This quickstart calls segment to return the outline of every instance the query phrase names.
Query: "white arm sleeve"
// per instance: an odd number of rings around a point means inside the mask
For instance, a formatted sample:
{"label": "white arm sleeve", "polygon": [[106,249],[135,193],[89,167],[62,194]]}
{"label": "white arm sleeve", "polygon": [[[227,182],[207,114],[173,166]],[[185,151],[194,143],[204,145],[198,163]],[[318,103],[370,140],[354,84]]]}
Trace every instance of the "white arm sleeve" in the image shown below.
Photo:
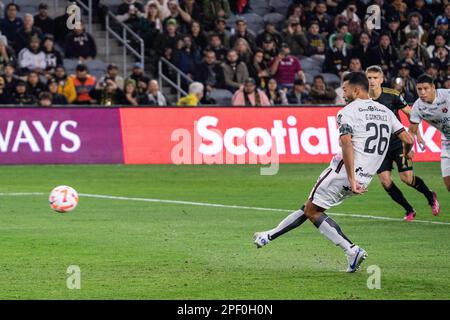
{"label": "white arm sleeve", "polygon": [[410,116],[410,122],[412,123],[419,124],[421,121],[422,120],[418,109],[418,101],[420,100],[417,100],[413,105]]}
{"label": "white arm sleeve", "polygon": [[344,135],[349,134],[353,135],[353,118],[350,113],[348,108],[343,108],[345,109],[340,110],[337,115],[337,122],[340,136]]}

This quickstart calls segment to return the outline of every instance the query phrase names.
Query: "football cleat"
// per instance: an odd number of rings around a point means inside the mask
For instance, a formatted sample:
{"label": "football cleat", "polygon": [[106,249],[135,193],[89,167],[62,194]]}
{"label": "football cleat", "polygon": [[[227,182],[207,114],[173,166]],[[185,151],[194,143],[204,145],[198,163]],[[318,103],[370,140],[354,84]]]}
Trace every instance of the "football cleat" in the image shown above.
{"label": "football cleat", "polygon": [[439,203],[437,199],[437,196],[435,192],[431,192],[433,193],[433,201],[430,205],[432,209],[432,212],[434,216],[438,216],[440,212],[440,207]]}
{"label": "football cleat", "polygon": [[359,269],[360,264],[366,259],[368,255],[367,255],[366,251],[361,248],[357,246],[354,246],[352,251],[350,253],[346,253],[348,262],[348,265],[347,272],[352,273]]}
{"label": "football cleat", "polygon": [[270,242],[269,238],[269,234],[266,232],[256,232],[253,237],[254,242],[258,249],[266,245]]}
{"label": "football cleat", "polygon": [[402,219],[405,221],[413,221],[416,215],[416,213],[417,212],[414,211],[406,213],[405,217]]}

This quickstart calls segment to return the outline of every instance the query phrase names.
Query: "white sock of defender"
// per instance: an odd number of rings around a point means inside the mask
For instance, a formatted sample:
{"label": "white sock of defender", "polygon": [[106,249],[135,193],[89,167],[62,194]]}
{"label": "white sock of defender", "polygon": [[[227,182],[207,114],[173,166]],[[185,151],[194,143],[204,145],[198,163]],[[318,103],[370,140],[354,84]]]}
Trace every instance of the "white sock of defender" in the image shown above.
{"label": "white sock of defender", "polygon": [[350,250],[355,246],[345,235],[340,228],[338,224],[324,213],[322,213],[318,220],[314,224],[323,235],[336,245],[340,246],[345,252]]}
{"label": "white sock of defender", "polygon": [[273,240],[285,233],[291,230],[300,226],[303,222],[307,220],[306,216],[304,214],[304,205],[302,208],[294,212],[289,215],[283,220],[281,221],[277,227],[273,229],[268,231],[269,236],[269,240]]}

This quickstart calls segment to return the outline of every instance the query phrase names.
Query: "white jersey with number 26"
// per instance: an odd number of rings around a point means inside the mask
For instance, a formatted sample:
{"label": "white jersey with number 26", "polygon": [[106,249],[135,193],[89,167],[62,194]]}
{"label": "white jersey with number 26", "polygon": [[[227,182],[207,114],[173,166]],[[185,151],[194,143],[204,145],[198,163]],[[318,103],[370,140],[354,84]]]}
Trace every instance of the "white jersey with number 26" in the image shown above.
{"label": "white jersey with number 26", "polygon": [[[389,141],[392,134],[398,135],[405,130],[403,126],[396,117],[393,112],[383,105],[370,99],[364,100],[360,99],[356,99],[341,110],[337,115],[337,119],[340,135],[351,134],[353,143],[354,155],[355,176],[358,182],[367,186],[379,168],[386,154],[389,145]],[[336,157],[342,156],[341,154]]]}

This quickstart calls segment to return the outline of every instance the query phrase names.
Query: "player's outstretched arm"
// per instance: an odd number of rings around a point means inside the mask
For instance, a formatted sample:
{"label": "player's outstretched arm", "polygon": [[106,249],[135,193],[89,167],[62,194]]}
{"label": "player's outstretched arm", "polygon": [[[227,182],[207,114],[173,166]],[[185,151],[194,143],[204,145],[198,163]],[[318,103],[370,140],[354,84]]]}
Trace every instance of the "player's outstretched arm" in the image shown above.
{"label": "player's outstretched arm", "polygon": [[[421,149],[424,150],[426,145],[424,140],[421,135],[419,130],[416,130],[415,135],[417,137],[417,141]],[[408,117],[408,121],[409,120],[411,125],[415,124],[411,122],[411,107],[407,106],[404,108],[400,110]]]}
{"label": "player's outstretched arm", "polygon": [[405,158],[408,158],[408,156],[413,147],[414,142],[414,138],[411,134],[406,131],[403,131],[398,134],[398,138],[403,142],[404,148],[404,154]]}
{"label": "player's outstretched arm", "polygon": [[357,194],[361,194],[365,192],[364,188],[356,181],[355,173],[354,160],[354,152],[352,138],[351,134],[345,134],[340,136],[340,143],[342,148],[342,152],[344,163],[346,169],[347,175],[352,191]]}

